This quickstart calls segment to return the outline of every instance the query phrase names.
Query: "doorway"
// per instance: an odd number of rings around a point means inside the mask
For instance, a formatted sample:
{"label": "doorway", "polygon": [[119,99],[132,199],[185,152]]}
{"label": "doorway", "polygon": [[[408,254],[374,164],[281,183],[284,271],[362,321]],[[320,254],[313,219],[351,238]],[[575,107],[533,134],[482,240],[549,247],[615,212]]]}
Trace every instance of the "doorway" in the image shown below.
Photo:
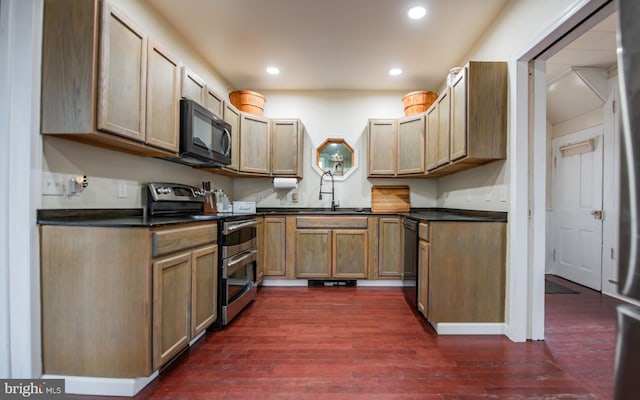
{"label": "doorway", "polygon": [[[570,49],[573,42],[580,43],[579,38],[615,12],[615,2],[606,0],[592,0],[587,2],[578,10],[560,23],[545,37],[518,58],[519,75],[524,83],[524,72],[528,75],[528,86],[527,95],[518,99],[521,105],[518,109],[524,114],[528,114],[526,125],[520,126],[528,132],[529,145],[528,166],[528,185],[529,241],[528,253],[530,281],[528,285],[530,314],[528,338],[536,340],[544,338],[544,317],[545,313],[544,276],[553,254],[549,241],[552,237],[550,229],[551,185],[550,173],[551,159],[551,137],[552,127],[547,117],[548,71],[553,65],[549,60],[566,48]],[[603,207],[605,218],[603,222],[604,237],[617,231],[617,202],[614,197],[619,191],[617,184],[618,176],[615,154],[618,144],[614,134],[607,134],[609,128],[615,133],[615,118],[612,113],[605,113],[599,117],[604,130],[603,141]],[[608,294],[616,292],[615,276],[616,260],[603,256],[603,273],[601,281],[608,283],[602,286],[602,291]],[[605,106],[615,108],[615,88],[618,82],[614,72],[605,67],[606,83],[599,91],[604,90]],[[614,241],[604,246],[603,254],[610,255],[607,246],[614,248],[617,241],[617,233]],[[565,101],[562,106],[568,108],[573,104]],[[618,23],[613,16],[614,26]],[[606,273],[604,268],[605,262],[608,269]],[[563,128],[571,127],[569,122]],[[596,43],[588,39],[589,44]],[[569,128],[566,133],[573,133]],[[517,208],[521,210],[524,204]]]}

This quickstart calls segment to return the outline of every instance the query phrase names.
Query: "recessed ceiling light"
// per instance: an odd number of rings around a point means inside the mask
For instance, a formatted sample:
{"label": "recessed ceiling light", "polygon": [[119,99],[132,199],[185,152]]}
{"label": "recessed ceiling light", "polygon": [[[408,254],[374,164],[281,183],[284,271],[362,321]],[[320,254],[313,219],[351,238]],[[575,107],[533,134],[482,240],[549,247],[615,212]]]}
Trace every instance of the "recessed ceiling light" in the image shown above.
{"label": "recessed ceiling light", "polygon": [[411,8],[408,12],[408,14],[409,18],[414,19],[419,19],[423,18],[426,14],[426,9],[423,7],[419,6]]}
{"label": "recessed ceiling light", "polygon": [[402,69],[398,68],[393,68],[388,71],[389,75],[393,76],[397,76],[402,74]]}
{"label": "recessed ceiling light", "polygon": [[278,68],[274,66],[269,66],[271,67],[267,67],[266,72],[272,75],[278,75],[280,72],[279,68]]}

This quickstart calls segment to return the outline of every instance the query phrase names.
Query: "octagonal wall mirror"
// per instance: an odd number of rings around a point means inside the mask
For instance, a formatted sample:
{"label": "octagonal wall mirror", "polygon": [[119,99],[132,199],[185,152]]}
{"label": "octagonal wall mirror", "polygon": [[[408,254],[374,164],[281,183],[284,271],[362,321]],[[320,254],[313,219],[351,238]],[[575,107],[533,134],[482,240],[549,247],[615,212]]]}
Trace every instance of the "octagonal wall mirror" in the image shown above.
{"label": "octagonal wall mirror", "polygon": [[313,150],[314,169],[321,175],[327,171],[331,171],[335,180],[344,180],[354,172],[357,167],[357,149],[344,138],[328,138]]}

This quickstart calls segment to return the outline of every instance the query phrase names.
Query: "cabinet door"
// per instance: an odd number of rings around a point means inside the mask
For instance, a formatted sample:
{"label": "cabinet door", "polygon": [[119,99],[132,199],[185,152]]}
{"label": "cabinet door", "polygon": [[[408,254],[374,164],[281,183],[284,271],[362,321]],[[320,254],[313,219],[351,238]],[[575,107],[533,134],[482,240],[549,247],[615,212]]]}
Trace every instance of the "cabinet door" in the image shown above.
{"label": "cabinet door", "polygon": [[379,220],[379,235],[378,258],[378,277],[398,278],[401,277],[401,273],[403,269],[402,258],[402,226],[401,219],[396,217],[381,217]]}
{"label": "cabinet door", "polygon": [[296,263],[296,278],[327,278],[331,276],[331,230],[325,229],[312,229],[304,230],[296,230],[296,253],[295,257]]}
{"label": "cabinet door", "polygon": [[448,89],[438,101],[438,154],[437,163],[438,167],[448,164],[450,155],[449,153],[450,131],[450,93]]}
{"label": "cabinet door", "polygon": [[147,68],[146,63],[147,37],[137,26],[124,15],[105,1],[103,5],[98,88],[97,128],[141,142],[145,141],[146,76]]}
{"label": "cabinet door", "polygon": [[368,172],[369,176],[374,176],[378,175],[391,176],[395,175],[396,171],[396,124],[395,120],[369,120],[368,151]]}
{"label": "cabinet door", "polygon": [[161,259],[153,263],[153,346],[154,350],[153,359],[154,371],[168,361],[189,343],[191,330],[190,321],[191,254],[192,253],[182,253],[177,255]]}
{"label": "cabinet door", "polygon": [[438,102],[436,101],[432,107],[427,111],[426,122],[427,131],[426,150],[426,168],[428,172],[438,167],[438,160],[439,120],[439,113]]}
{"label": "cabinet door", "polygon": [[339,278],[366,278],[367,268],[367,256],[368,230],[359,230],[337,229],[332,232],[333,245],[332,254],[333,276]]}
{"label": "cabinet door", "polygon": [[191,300],[191,338],[196,336],[216,320],[217,316],[218,276],[218,245],[211,245],[193,251],[191,261],[192,265]]}
{"label": "cabinet door", "polygon": [[425,318],[428,318],[429,302],[429,266],[430,246],[428,241],[424,240],[419,240],[418,257],[417,292],[417,304],[418,310],[422,313]]}
{"label": "cabinet door", "polygon": [[199,104],[203,104],[205,95],[205,83],[201,78],[188,68],[183,66],[182,69],[181,92],[181,97],[195,101],[199,103]]}
{"label": "cabinet door", "polygon": [[271,173],[275,176],[300,176],[301,174],[302,149],[301,142],[302,138],[298,120],[271,120]]}
{"label": "cabinet door", "polygon": [[398,120],[398,146],[397,169],[398,175],[415,174],[425,173],[425,114],[405,118]]}
{"label": "cabinet door", "polygon": [[451,95],[451,118],[450,157],[452,162],[467,155],[467,79],[466,68],[462,69],[452,86]]}
{"label": "cabinet door", "polygon": [[205,93],[204,106],[216,116],[221,118],[223,114],[223,100],[222,96],[217,93],[214,89],[209,87],[210,86],[205,86]]}
{"label": "cabinet door", "polygon": [[285,217],[264,217],[264,226],[264,274],[268,276],[284,276],[286,272],[286,260],[285,256],[286,240],[286,228]]}
{"label": "cabinet door", "polygon": [[231,125],[231,164],[227,165],[225,168],[237,171],[239,166],[239,153],[240,143],[239,139],[240,125],[240,112],[232,104],[224,101],[223,119]]}
{"label": "cabinet door", "polygon": [[146,112],[146,143],[177,153],[179,146],[179,109],[180,87],[180,70],[178,61],[150,39],[148,49]]}
{"label": "cabinet door", "polygon": [[260,174],[270,174],[270,136],[269,121],[267,118],[241,113],[240,152],[240,171],[244,172]]}

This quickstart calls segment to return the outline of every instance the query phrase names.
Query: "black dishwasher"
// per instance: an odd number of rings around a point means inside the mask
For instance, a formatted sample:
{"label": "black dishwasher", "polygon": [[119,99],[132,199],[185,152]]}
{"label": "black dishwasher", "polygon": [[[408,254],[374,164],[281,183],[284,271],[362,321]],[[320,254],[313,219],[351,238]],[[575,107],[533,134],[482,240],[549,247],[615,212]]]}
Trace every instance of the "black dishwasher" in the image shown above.
{"label": "black dishwasher", "polygon": [[417,269],[418,247],[418,236],[417,232],[418,222],[409,218],[403,218],[404,249],[403,256],[403,285],[405,297],[413,309],[417,309]]}

